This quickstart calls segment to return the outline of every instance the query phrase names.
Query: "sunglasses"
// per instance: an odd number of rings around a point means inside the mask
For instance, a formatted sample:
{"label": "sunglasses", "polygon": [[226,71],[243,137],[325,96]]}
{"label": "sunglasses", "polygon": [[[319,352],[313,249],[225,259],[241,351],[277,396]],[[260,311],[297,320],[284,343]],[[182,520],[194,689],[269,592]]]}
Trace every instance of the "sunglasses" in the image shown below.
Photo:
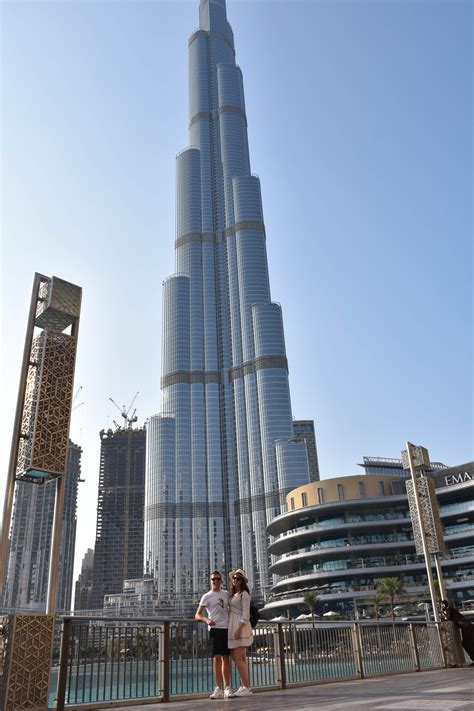
{"label": "sunglasses", "polygon": [[234,575],[233,578],[235,580],[240,580],[240,581],[244,579],[240,576]]}
{"label": "sunglasses", "polygon": [[219,577],[212,577],[211,580],[211,581],[215,582],[213,581],[221,581],[221,578]]}

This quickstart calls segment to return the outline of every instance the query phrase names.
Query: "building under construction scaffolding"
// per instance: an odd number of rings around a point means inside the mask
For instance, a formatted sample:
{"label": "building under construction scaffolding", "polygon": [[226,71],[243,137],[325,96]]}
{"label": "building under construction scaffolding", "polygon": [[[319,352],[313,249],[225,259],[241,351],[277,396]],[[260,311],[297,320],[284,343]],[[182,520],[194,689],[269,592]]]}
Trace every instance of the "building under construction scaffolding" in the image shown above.
{"label": "building under construction scaffolding", "polygon": [[102,609],[105,595],[122,592],[124,580],[143,577],[144,520],[144,503],[145,453],[146,442],[145,428],[135,429],[130,427],[100,432],[101,445],[96,538],[90,604],[92,609]]}

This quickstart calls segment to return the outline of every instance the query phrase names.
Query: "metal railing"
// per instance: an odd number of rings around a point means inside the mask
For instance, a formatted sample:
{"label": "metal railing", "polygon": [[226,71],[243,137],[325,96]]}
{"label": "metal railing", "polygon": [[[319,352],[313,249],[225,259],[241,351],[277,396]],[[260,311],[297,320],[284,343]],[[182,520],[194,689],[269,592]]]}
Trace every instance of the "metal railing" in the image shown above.
{"label": "metal railing", "polygon": [[[205,626],[189,620],[151,620],[65,617],[63,621],[59,657],[53,655],[53,665],[49,706],[58,710],[85,704],[98,707],[109,705],[119,706],[133,700],[162,701],[208,693],[214,686],[208,633]],[[437,668],[445,665],[436,623],[376,623],[260,622],[254,632],[254,642],[248,651],[250,678],[252,688],[281,689],[293,685]],[[232,686],[240,686],[233,667]]]}

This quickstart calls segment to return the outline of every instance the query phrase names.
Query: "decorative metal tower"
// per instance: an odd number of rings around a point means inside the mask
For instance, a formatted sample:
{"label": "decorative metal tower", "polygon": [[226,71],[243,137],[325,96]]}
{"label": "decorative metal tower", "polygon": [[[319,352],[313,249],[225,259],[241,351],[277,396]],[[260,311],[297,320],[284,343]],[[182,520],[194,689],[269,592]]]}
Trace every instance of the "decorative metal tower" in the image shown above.
{"label": "decorative metal tower", "polygon": [[0,590],[3,586],[15,484],[17,480],[24,486],[44,485],[56,479],[56,497],[51,545],[46,615],[16,615],[2,620],[5,638],[3,660],[1,702],[2,708],[47,708],[51,656],[57,600],[61,543],[61,527],[63,515],[69,431],[73,394],[73,385],[82,293],[82,288],[55,277],[49,278],[40,274],[35,274],[29,313],[13,432],[0,542]]}

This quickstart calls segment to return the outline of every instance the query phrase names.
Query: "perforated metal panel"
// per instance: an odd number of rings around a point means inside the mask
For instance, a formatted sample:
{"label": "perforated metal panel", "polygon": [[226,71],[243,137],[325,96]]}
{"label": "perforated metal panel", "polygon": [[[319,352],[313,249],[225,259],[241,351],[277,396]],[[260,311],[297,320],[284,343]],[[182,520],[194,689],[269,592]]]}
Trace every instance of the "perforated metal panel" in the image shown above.
{"label": "perforated metal panel", "polygon": [[16,478],[27,481],[40,482],[63,475],[65,471],[76,352],[76,338],[51,329],[45,329],[33,342],[29,366],[16,473]]}
{"label": "perforated metal panel", "polygon": [[4,663],[2,678],[3,708],[12,711],[20,711],[24,709],[47,709],[52,648],[54,629],[54,617],[47,615],[15,615],[9,619],[5,641]]}
{"label": "perforated metal panel", "polygon": [[42,328],[53,328],[61,332],[79,318],[81,305],[82,292],[82,288],[54,276],[50,280],[42,283],[39,292],[39,300],[36,312],[35,325]]}
{"label": "perforated metal panel", "polygon": [[[445,546],[442,526],[436,497],[434,481],[428,477],[422,476],[416,479],[416,484],[420,502],[422,525],[426,540],[429,553],[437,553],[445,551]],[[418,555],[423,555],[423,548],[420,524],[418,518],[414,485],[413,480],[407,480],[406,485],[410,513],[413,529],[415,546]]]}

